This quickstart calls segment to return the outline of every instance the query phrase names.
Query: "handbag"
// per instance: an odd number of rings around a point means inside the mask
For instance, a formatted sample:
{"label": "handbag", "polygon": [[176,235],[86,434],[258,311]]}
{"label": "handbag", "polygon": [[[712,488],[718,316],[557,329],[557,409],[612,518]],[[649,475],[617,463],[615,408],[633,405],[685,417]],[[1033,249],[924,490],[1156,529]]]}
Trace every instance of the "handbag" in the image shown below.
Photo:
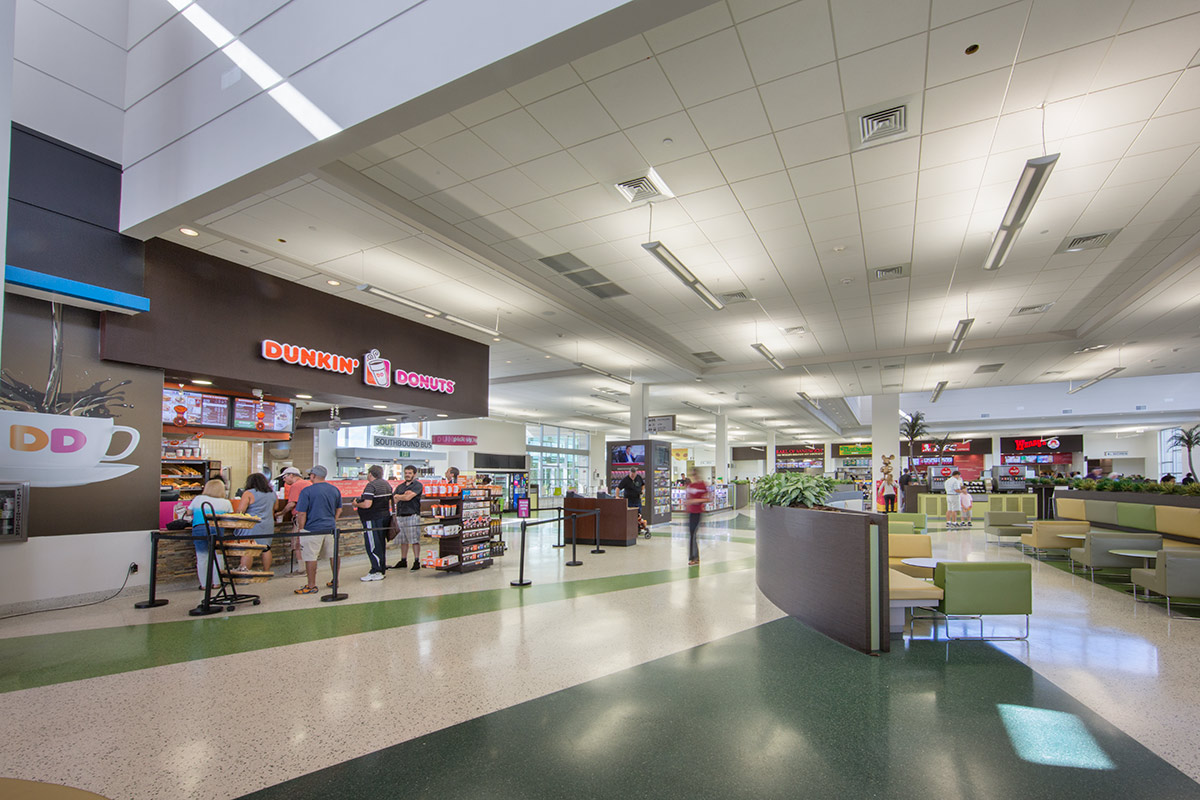
{"label": "handbag", "polygon": [[398,515],[391,515],[389,527],[386,536],[388,542],[394,541],[399,534],[400,530],[398,520]]}

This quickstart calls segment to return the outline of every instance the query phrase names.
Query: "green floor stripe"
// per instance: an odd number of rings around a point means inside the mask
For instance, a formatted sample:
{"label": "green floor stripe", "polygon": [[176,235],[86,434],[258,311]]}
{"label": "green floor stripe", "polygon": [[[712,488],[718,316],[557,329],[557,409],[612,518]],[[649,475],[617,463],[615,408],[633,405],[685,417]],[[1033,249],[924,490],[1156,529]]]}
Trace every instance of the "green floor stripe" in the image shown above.
{"label": "green floor stripe", "polygon": [[[755,544],[757,539],[750,537],[739,537],[726,534],[713,534],[697,533],[698,539],[705,540],[727,541],[748,544]],[[683,532],[675,531],[668,532],[651,530],[651,534],[655,537],[683,539],[687,539],[687,534],[685,529]]]}
{"label": "green floor stripe", "polygon": [[679,799],[726,798],[837,800],[868,798],[1195,798],[1199,787],[1188,777],[1021,662],[984,643],[912,642],[876,659],[851,651],[787,617],[370,753],[247,795],[244,800],[294,800],[298,798],[451,798],[466,800],[625,798]]}
{"label": "green floor stripe", "polygon": [[0,693],[208,658],[375,631],[529,605],[559,601],[752,568],[753,558],[709,563],[699,568],[678,568],[607,577],[537,584],[521,589],[509,587],[435,596],[327,606],[272,612],[191,619],[159,623],[0,639]]}

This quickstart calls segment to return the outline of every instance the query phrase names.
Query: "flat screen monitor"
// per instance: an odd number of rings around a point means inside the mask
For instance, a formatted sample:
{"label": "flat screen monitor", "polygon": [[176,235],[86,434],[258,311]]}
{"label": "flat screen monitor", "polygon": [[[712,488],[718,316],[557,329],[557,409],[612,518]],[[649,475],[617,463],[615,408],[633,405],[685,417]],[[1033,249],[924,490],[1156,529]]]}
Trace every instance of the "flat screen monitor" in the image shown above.
{"label": "flat screen monitor", "polygon": [[228,428],[229,424],[230,397],[173,389],[163,387],[162,424],[192,427]]}
{"label": "flat screen monitor", "polygon": [[615,445],[611,447],[612,462],[614,465],[621,464],[634,464],[643,465],[645,462],[645,445]]}
{"label": "flat screen monitor", "polygon": [[233,429],[272,432],[289,432],[293,431],[294,415],[294,408],[291,404],[257,400],[248,398],[235,398],[233,406],[233,420],[232,425]]}

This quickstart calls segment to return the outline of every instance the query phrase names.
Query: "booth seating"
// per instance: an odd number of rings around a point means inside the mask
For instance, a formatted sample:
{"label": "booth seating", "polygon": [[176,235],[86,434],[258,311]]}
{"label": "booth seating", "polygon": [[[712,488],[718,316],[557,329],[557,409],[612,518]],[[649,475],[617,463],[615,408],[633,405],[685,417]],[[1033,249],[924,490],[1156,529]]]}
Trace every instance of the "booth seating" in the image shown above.
{"label": "booth seating", "polygon": [[[1018,640],[1029,638],[1029,616],[1032,612],[1032,571],[1029,562],[940,562],[934,570],[934,585],[943,590],[943,597],[935,610],[947,620],[958,618],[978,619],[980,623],[980,637],[950,637],[947,628],[947,637],[953,639]],[[982,618],[986,615],[1025,615],[1025,632],[1023,636],[1011,637],[984,637]],[[934,621],[934,634],[936,637],[936,617],[931,617]]]}
{"label": "booth seating", "polygon": [[925,535],[892,533],[889,529],[888,542],[889,568],[914,577],[926,579],[932,577],[933,569],[906,565],[901,563],[903,559],[921,557],[932,557],[931,538]]}
{"label": "booth seating", "polygon": [[1028,523],[1028,515],[1020,511],[988,511],[984,513],[985,541],[989,535],[996,538],[998,544],[1002,538],[1019,538],[1030,531],[1026,527],[1013,527],[1018,524],[1022,525]]}
{"label": "booth seating", "polygon": [[943,599],[943,590],[932,583],[900,572],[895,569],[889,569],[889,607],[890,611],[889,628],[891,634],[902,635],[904,630],[906,609],[920,608],[931,608]]}
{"label": "booth seating", "polygon": [[1056,501],[1056,518],[1063,520],[1085,521],[1093,526],[1118,529],[1131,529],[1164,535],[1185,548],[1190,540],[1200,546],[1200,508],[1183,507],[1157,504],[1071,498],[1061,491]]}
{"label": "booth seating", "polygon": [[1034,556],[1039,558],[1045,555],[1047,550],[1061,550],[1065,552],[1080,545],[1078,540],[1060,538],[1060,534],[1087,534],[1091,531],[1089,523],[1076,521],[1064,521],[1034,520],[1032,532],[1021,535],[1020,541],[1022,552],[1030,550]]}
{"label": "booth seating", "polygon": [[1142,559],[1114,554],[1109,551],[1116,549],[1160,550],[1162,546],[1162,537],[1156,534],[1090,531],[1082,547],[1073,547],[1068,550],[1073,572],[1077,563],[1087,568],[1093,581],[1096,568],[1107,568],[1130,569],[1142,566]]}
{"label": "booth seating", "polygon": [[1154,569],[1138,568],[1131,569],[1131,581],[1136,589],[1140,587],[1166,597],[1168,617],[1195,619],[1191,617],[1173,614],[1171,608],[1173,598],[1200,598],[1200,549],[1173,550],[1159,550]]}
{"label": "booth seating", "polygon": [[911,535],[915,534],[913,523],[905,521],[899,521],[891,519],[889,515],[888,524],[888,530],[889,534]]}
{"label": "booth seating", "polygon": [[888,513],[889,531],[892,531],[894,525],[898,522],[907,522],[912,524],[914,533],[922,534],[927,533],[927,518],[925,514],[921,513]]}

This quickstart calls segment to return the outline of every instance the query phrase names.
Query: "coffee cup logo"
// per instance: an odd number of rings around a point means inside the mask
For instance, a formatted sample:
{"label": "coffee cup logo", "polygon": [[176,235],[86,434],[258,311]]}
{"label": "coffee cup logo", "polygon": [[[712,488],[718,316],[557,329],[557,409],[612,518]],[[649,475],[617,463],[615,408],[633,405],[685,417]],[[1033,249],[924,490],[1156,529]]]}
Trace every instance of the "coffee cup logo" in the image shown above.
{"label": "coffee cup logo", "polygon": [[[140,433],[132,427],[115,425],[113,419],[26,412],[0,411],[0,461],[15,468],[57,468],[76,470],[97,467],[100,463],[118,461],[127,457],[135,450],[140,440]],[[116,434],[127,434],[131,440],[120,452],[110,455],[108,451]]]}
{"label": "coffee cup logo", "polygon": [[364,355],[364,384],[379,388],[389,388],[391,384],[391,365],[389,360],[380,358],[380,354],[377,349],[373,349]]}

